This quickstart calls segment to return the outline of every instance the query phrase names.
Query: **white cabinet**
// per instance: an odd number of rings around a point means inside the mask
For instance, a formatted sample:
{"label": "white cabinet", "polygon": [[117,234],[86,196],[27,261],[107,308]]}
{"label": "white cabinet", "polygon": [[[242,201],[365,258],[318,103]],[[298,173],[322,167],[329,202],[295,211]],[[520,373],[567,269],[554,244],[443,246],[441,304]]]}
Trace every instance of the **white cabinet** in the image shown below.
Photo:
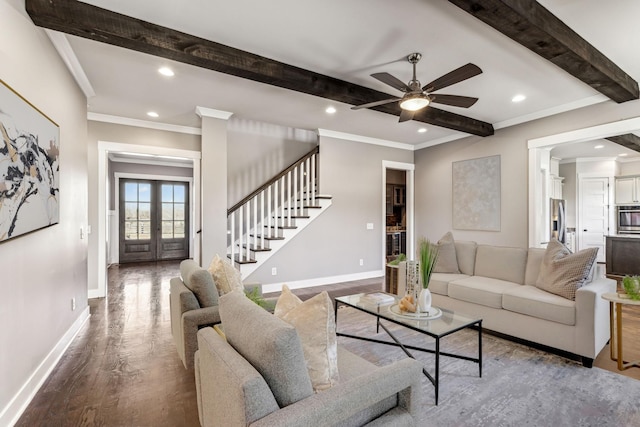
{"label": "white cabinet", "polygon": [[640,199],[640,177],[636,176],[630,177],[617,177],[615,180],[615,203],[620,205],[638,203]]}
{"label": "white cabinet", "polygon": [[564,177],[560,177],[553,175],[550,176],[549,190],[550,198],[555,199],[562,199],[562,189]]}

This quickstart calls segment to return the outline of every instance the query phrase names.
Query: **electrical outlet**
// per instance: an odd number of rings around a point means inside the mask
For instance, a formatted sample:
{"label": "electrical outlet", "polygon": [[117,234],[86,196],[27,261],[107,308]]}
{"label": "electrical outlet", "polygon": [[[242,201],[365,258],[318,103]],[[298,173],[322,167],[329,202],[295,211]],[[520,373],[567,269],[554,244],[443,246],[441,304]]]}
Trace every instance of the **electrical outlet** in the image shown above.
{"label": "electrical outlet", "polygon": [[359,265],[362,266],[364,265],[364,260],[362,259],[359,260]]}
{"label": "electrical outlet", "polygon": [[374,228],[374,224],[372,223],[368,223],[367,222],[366,227],[369,230],[373,230]]}
{"label": "electrical outlet", "polygon": [[277,275],[277,269],[276,267],[272,267],[271,273],[272,275],[273,276]]}
{"label": "electrical outlet", "polygon": [[72,299],[71,297],[71,308],[73,312],[76,308],[76,301],[74,296]]}

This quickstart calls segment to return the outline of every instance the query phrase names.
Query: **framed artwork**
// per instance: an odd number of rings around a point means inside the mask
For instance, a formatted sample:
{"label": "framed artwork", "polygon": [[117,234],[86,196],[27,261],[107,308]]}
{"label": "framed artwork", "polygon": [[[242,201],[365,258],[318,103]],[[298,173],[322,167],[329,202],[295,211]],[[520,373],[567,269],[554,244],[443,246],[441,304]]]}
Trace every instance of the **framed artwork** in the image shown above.
{"label": "framed artwork", "polygon": [[59,126],[1,80],[0,79],[0,243],[21,235],[59,223]]}
{"label": "framed artwork", "polygon": [[501,221],[501,174],[500,155],[461,161],[452,163],[453,203],[453,229],[464,230],[500,231]]}

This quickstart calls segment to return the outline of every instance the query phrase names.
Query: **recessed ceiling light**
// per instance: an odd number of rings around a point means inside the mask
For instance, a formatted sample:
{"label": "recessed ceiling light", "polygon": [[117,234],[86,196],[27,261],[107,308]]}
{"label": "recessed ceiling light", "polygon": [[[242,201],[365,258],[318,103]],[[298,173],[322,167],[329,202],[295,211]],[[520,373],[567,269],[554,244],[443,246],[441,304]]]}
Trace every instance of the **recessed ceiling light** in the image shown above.
{"label": "recessed ceiling light", "polygon": [[524,101],[526,98],[526,96],[521,94],[517,94],[512,98],[512,102],[516,103]]}
{"label": "recessed ceiling light", "polygon": [[167,67],[162,67],[158,69],[158,72],[163,75],[169,77],[171,77],[175,75],[174,71]]}
{"label": "recessed ceiling light", "polygon": [[419,131],[417,132],[421,133],[425,133],[427,132],[427,128],[421,128],[417,130]]}
{"label": "recessed ceiling light", "polygon": [[330,106],[326,108],[325,112],[328,114],[333,114],[337,112],[335,111],[337,111],[335,107],[331,106]]}
{"label": "recessed ceiling light", "polygon": [[604,148],[604,145],[598,145],[594,146],[595,149],[599,149]]}
{"label": "recessed ceiling light", "polygon": [[628,155],[628,153],[622,153],[617,156],[623,157]]}
{"label": "recessed ceiling light", "polygon": [[158,112],[150,111],[146,114],[149,116],[154,118],[158,118],[159,116]]}

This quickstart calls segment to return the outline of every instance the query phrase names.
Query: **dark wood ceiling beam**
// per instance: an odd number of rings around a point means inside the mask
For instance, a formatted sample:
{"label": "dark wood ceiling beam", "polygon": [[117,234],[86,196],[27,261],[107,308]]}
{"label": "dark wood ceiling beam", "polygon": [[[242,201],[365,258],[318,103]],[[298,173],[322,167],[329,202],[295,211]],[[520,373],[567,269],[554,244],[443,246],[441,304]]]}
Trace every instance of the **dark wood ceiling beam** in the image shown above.
{"label": "dark wood ceiling beam", "polygon": [[606,138],[606,139],[625,147],[635,151],[640,152],[640,137],[634,134],[625,134],[623,135],[614,136]]}
{"label": "dark wood ceiling beam", "polygon": [[615,64],[535,0],[448,0],[453,4],[489,25],[500,32],[551,62],[616,102],[620,103],[639,98],[638,83]]}
{"label": "dark wood ceiling beam", "polygon": [[[390,98],[391,95],[324,75],[286,64],[224,45],[73,0],[26,0],[26,11],[36,25],[74,35],[212,70],[352,105],[356,105]],[[439,109],[427,108],[415,116],[414,120],[471,134],[482,136],[492,135],[494,130],[491,124]],[[401,108],[396,103],[372,108],[377,111],[399,116]]]}

